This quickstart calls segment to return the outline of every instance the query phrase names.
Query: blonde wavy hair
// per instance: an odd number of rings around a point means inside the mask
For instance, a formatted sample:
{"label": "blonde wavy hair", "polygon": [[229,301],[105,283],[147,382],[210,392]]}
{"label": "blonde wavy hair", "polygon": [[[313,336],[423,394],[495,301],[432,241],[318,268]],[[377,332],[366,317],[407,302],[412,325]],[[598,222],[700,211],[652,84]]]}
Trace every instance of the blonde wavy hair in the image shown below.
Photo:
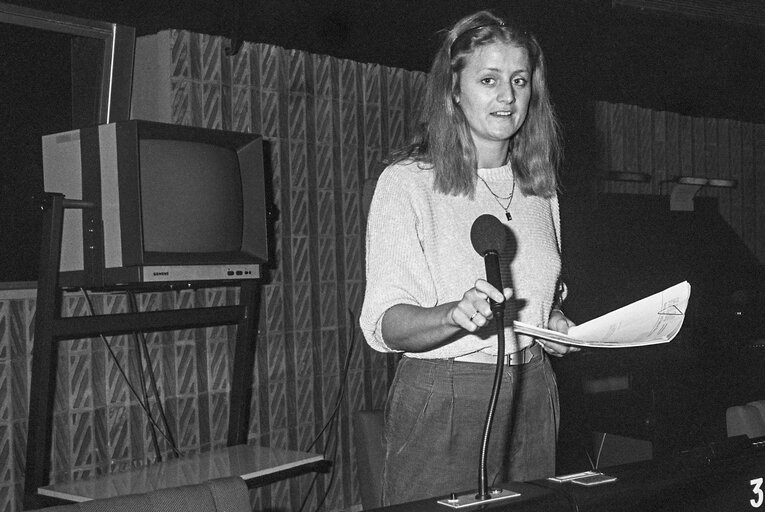
{"label": "blonde wavy hair", "polygon": [[537,40],[531,33],[514,26],[488,11],[479,11],[460,20],[448,31],[433,61],[426,83],[423,109],[411,142],[391,155],[395,161],[412,159],[431,165],[434,170],[434,190],[445,194],[473,196],[476,185],[477,155],[467,120],[455,99],[459,93],[459,79],[470,55],[480,47],[496,43],[502,43],[526,49],[532,70],[532,91],[527,118],[510,142],[508,157],[520,190],[527,195],[550,197],[558,192],[558,168],[562,159],[562,144],[559,125],[552,104],[547,86],[545,61],[542,50]]}

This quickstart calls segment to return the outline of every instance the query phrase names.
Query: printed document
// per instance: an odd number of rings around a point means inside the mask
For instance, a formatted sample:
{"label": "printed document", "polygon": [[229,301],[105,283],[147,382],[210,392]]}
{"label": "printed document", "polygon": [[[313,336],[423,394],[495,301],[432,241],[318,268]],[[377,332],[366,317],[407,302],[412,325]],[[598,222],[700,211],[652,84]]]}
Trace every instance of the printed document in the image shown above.
{"label": "printed document", "polygon": [[514,321],[515,332],[565,344],[587,347],[610,348],[621,348],[650,345],[671,342],[681,329],[690,295],[690,284],[686,281],[582,324],[570,328],[568,334],[564,334]]}

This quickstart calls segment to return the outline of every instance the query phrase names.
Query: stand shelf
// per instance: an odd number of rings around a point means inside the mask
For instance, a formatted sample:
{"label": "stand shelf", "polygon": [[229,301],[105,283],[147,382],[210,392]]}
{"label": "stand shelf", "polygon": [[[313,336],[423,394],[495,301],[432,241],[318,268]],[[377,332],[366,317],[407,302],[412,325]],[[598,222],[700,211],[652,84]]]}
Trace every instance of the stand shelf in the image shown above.
{"label": "stand shelf", "polygon": [[157,464],[152,464],[126,472],[114,473],[95,478],[49,485],[37,489],[40,495],[53,499],[71,502],[82,502],[97,499],[109,498],[130,493],[144,493],[163,488],[202,483],[208,480],[236,475],[241,477],[250,488],[258,487],[309,471],[323,471],[329,463],[319,454],[315,454],[250,445],[237,445],[171,460]]}

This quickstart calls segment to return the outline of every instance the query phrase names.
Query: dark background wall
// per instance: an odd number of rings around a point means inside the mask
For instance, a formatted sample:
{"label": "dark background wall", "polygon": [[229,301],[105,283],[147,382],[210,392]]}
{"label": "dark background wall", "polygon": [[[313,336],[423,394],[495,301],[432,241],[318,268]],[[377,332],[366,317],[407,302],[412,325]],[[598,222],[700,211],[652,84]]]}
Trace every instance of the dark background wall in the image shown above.
{"label": "dark background wall", "polygon": [[[42,165],[40,143],[40,135],[71,129],[71,86],[68,36],[51,33],[46,36],[46,45],[40,45],[34,36],[40,32],[22,27],[1,25],[0,30],[0,123],[0,245],[3,249],[0,258],[0,281],[20,281],[36,279],[39,238],[39,211],[32,203],[34,194],[42,190]],[[45,70],[45,80],[39,80],[41,68]]]}
{"label": "dark background wall", "polygon": [[[624,350],[589,350],[553,361],[558,379],[563,410],[560,444],[560,464],[577,463],[590,443],[588,432],[603,432],[652,441],[654,456],[661,457],[726,437],[725,410],[730,406],[760,399],[764,392],[762,369],[765,362],[765,318],[761,313],[765,298],[765,269],[718,212],[718,201],[713,198],[697,198],[695,211],[670,211],[668,196],[628,194],[601,194],[597,206],[585,209],[565,204],[562,209],[565,272],[571,292],[565,303],[566,314],[579,324],[686,280],[691,284],[691,295],[681,332],[671,343]],[[621,377],[625,385],[593,391],[593,383]]]}
{"label": "dark background wall", "polygon": [[[427,70],[431,56],[440,42],[440,31],[464,15],[484,7],[527,26],[539,36],[549,62],[551,88],[565,130],[567,158],[564,179],[568,196],[590,198],[599,176],[592,172],[594,123],[589,101],[600,100],[695,116],[765,122],[765,9],[761,2],[736,2],[738,9],[723,7],[715,0],[664,2],[632,1],[632,5],[676,4],[675,10],[663,11],[601,0],[485,0],[470,2],[459,0],[250,0],[138,0],[123,2],[79,0],[64,3],[51,0],[13,0],[16,5],[133,26],[139,36],[171,27],[227,37],[234,52],[244,40],[410,70]],[[31,200],[42,188],[39,156],[29,151],[43,134],[67,129],[70,84],[66,75],[68,50],[66,42],[54,38],[41,44],[22,31],[4,31],[1,66],[4,74],[2,108],[13,122],[4,123],[3,149],[1,198],[3,224],[0,233],[2,245],[17,247],[0,268],[0,281],[20,281],[36,279],[37,216]],[[35,84],[46,84],[45,90],[31,88]]]}

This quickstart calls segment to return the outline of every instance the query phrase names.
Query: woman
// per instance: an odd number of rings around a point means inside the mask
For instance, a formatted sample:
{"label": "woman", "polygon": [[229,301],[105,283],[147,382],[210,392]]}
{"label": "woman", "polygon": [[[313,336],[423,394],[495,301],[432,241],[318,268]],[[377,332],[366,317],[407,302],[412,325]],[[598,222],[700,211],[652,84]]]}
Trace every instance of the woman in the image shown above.
{"label": "woman", "polygon": [[[547,355],[559,356],[571,351],[570,347],[513,333],[512,318],[566,333],[571,323],[553,303],[562,300],[558,285],[561,265],[556,171],[560,146],[556,122],[546,88],[544,57],[535,37],[482,10],[461,20],[449,31],[434,60],[428,79],[421,122],[413,141],[380,176],[370,208],[367,233],[367,285],[360,323],[368,344],[377,351],[402,353],[386,406],[386,456],[383,479],[383,505],[476,489],[482,433],[497,359],[497,337],[489,301],[506,302],[506,364],[488,452],[489,481],[524,480],[554,475],[558,411],[557,388]],[[500,255],[505,289],[497,290],[485,278],[484,260],[470,245],[470,229],[476,218],[488,212],[501,220],[514,242],[509,253]]]}

